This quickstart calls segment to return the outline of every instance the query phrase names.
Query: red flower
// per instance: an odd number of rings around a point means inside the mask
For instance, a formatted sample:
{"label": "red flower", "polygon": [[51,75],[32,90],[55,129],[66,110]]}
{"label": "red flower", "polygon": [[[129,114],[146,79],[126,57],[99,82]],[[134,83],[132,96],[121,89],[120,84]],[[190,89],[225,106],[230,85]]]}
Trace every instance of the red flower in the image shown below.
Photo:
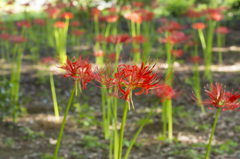
{"label": "red flower", "polygon": [[126,5],[121,8],[122,11],[126,11],[131,10],[131,6],[128,6]]}
{"label": "red flower", "polygon": [[43,64],[48,66],[53,63],[55,62],[54,58],[50,56],[45,58],[44,58],[42,62]]}
{"label": "red flower", "polygon": [[45,26],[46,25],[46,21],[40,18],[37,19],[36,20],[35,18],[34,23],[41,26]]}
{"label": "red flower", "polygon": [[17,44],[18,44],[22,43],[26,41],[26,38],[25,38],[21,36],[19,36],[11,35],[9,38],[10,42]]}
{"label": "red flower", "polygon": [[105,55],[105,53],[101,50],[97,51],[92,54],[97,57],[101,57]]}
{"label": "red flower", "polygon": [[191,59],[192,64],[193,63],[197,63],[195,62],[200,63],[201,62],[201,58],[198,56],[192,56]]}
{"label": "red flower", "polygon": [[17,22],[17,26],[19,27],[23,27],[27,28],[31,27],[31,23],[29,23],[26,19],[25,21],[21,21]]}
{"label": "red flower", "polygon": [[183,51],[181,50],[171,50],[171,54],[172,54],[177,57],[179,58],[180,57],[183,55]]}
{"label": "red flower", "polygon": [[[109,58],[113,63],[116,59],[116,53],[113,53],[107,56],[107,58]],[[120,55],[118,60],[122,58]]]}
{"label": "red flower", "polygon": [[65,13],[62,13],[61,17],[65,19],[72,19],[73,18],[73,14],[68,12],[63,12]]}
{"label": "red flower", "polygon": [[217,28],[216,32],[220,34],[226,34],[230,32],[227,27],[226,27],[221,26]]}
{"label": "red flower", "polygon": [[8,36],[10,35],[6,33],[2,33],[0,36],[0,40],[1,39],[5,41],[8,40],[10,36]]}
{"label": "red flower", "polygon": [[62,9],[66,8],[67,6],[67,4],[63,3],[58,3],[56,6],[57,8]]}
{"label": "red flower", "polygon": [[[240,108],[240,104],[238,101],[238,100],[240,97],[240,96],[239,92],[234,93],[234,94],[229,92],[225,92],[222,87],[222,84],[219,83],[215,83],[215,87],[212,83],[211,85],[212,91],[205,87],[205,91],[206,93],[209,97],[209,99],[205,99],[202,103],[204,105],[208,105],[210,110],[211,110],[214,108],[216,108],[221,107],[223,111],[228,110],[235,110],[236,108]],[[191,96],[194,100],[198,102],[199,100],[194,93]]]}
{"label": "red flower", "polygon": [[91,12],[92,16],[100,16],[101,12],[98,8],[92,8]]}
{"label": "red flower", "polygon": [[110,15],[106,17],[106,21],[109,23],[113,23],[117,21],[119,17],[118,15]]}
{"label": "red flower", "polygon": [[7,5],[12,5],[14,2],[15,4],[15,0],[11,0],[7,2]]}
{"label": "red flower", "polygon": [[59,21],[55,23],[54,26],[54,27],[61,28],[65,28],[65,23],[61,21]]}
{"label": "red flower", "polygon": [[142,35],[138,35],[134,37],[133,37],[126,41],[128,42],[140,44],[146,41],[146,40]]}
{"label": "red flower", "polygon": [[95,40],[99,42],[103,42],[107,40],[106,39],[103,35],[104,34],[99,34],[96,38],[95,36]]}
{"label": "red flower", "polygon": [[85,33],[81,30],[73,30],[73,35],[78,36],[79,37],[83,35]]}
{"label": "red flower", "polygon": [[165,38],[161,38],[160,41],[162,43],[167,43],[167,42],[173,45],[176,44],[181,43],[190,39],[191,37],[192,39],[191,35],[189,36],[184,36],[186,35],[182,32],[173,32],[172,34]]}
{"label": "red flower", "polygon": [[191,18],[191,19],[198,18],[201,16],[201,12],[196,11],[192,9],[188,9],[186,15],[184,16]]}
{"label": "red flower", "polygon": [[66,78],[69,77],[74,78],[75,82],[78,81],[80,82],[81,81],[83,85],[83,89],[86,89],[86,84],[92,82],[93,76],[92,69],[91,71],[91,66],[88,62],[87,59],[82,59],[82,57],[80,54],[78,61],[74,56],[70,61],[68,57],[66,63],[60,64],[62,65],[58,68],[61,68],[67,71],[67,73],[62,76]]}
{"label": "red flower", "polygon": [[223,19],[223,17],[220,13],[216,12],[215,12],[211,14],[211,19],[215,21],[219,21]]}
{"label": "red flower", "polygon": [[134,48],[130,51],[132,51],[132,53],[140,53],[141,51],[142,50],[138,48]]}
{"label": "red flower", "polygon": [[141,23],[142,22],[142,18],[140,14],[132,12],[130,13],[126,13],[124,14],[124,18],[128,19],[136,23]]}
{"label": "red flower", "polygon": [[79,27],[81,25],[79,21],[72,21],[71,24],[71,26],[75,27]]}
{"label": "red flower", "polygon": [[178,97],[178,96],[182,94],[182,91],[178,92],[177,93],[177,89],[172,89],[172,87],[166,84],[163,84],[159,86],[160,87],[154,90],[155,92],[155,94],[156,96],[161,98],[161,102],[162,102],[166,99],[174,99]]}
{"label": "red flower", "polygon": [[194,23],[196,24],[192,24],[192,28],[197,30],[198,29],[202,30],[206,28],[206,24],[202,23]]}
{"label": "red flower", "polygon": [[132,2],[132,6],[137,7],[142,7],[144,4],[141,2]]}
{"label": "red flower", "polygon": [[166,24],[158,28],[158,32],[161,33],[168,31],[169,32],[173,32],[178,31],[184,28],[183,26],[182,26],[178,23],[173,21],[169,22],[168,21],[165,23]]}
{"label": "red flower", "polygon": [[115,35],[117,36],[111,35],[107,37],[107,42],[110,42],[116,44],[127,42],[128,39],[129,41],[129,37],[130,38],[128,34],[125,34],[121,35]]}
{"label": "red flower", "polygon": [[113,7],[109,8],[108,7],[108,11],[112,14],[117,13],[117,9]]}
{"label": "red flower", "polygon": [[138,67],[136,64],[132,66],[130,65],[122,64],[118,66],[118,71],[119,72],[115,73],[114,78],[109,78],[103,75],[102,76],[102,72],[98,74],[99,76],[95,79],[99,82],[105,85],[115,87],[117,88],[115,94],[118,98],[118,89],[122,94],[123,95],[119,98],[121,99],[124,97],[125,100],[129,102],[132,98],[130,94],[132,90],[140,88],[141,89],[139,92],[135,93],[135,95],[139,95],[143,93],[146,94],[148,93],[149,89],[156,89],[163,86],[159,85],[162,84],[165,80],[166,79],[162,77],[162,72],[158,70],[156,73],[153,73],[153,69],[155,68],[156,64],[152,65],[147,65],[142,62],[141,67]]}

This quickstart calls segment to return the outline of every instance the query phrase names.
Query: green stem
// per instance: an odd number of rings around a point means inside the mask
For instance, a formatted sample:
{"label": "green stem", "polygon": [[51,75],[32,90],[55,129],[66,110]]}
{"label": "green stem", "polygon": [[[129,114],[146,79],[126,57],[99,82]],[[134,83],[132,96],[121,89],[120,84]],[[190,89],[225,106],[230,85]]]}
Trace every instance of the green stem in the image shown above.
{"label": "green stem", "polygon": [[153,106],[145,119],[142,123],[138,130],[131,141],[131,142],[124,157],[124,159],[127,159],[130,152],[138,136],[145,125],[148,121],[151,116],[152,116],[153,112],[153,111],[157,105],[157,103],[154,107]]}
{"label": "green stem", "polygon": [[18,99],[19,95],[18,97],[19,89],[20,77],[21,73],[21,69],[22,57],[23,53],[21,49],[19,49],[18,53],[17,68],[16,74],[15,89],[15,103],[18,103]]}
{"label": "green stem", "polygon": [[217,40],[219,52],[218,51],[219,54],[218,55],[219,59],[218,57],[219,63],[220,64],[222,64],[222,50],[221,52],[222,43],[221,38],[222,38],[220,33],[217,33]]}
{"label": "green stem", "polygon": [[212,139],[215,129],[218,117],[219,113],[220,113],[221,107],[219,107],[217,112],[213,127],[211,134],[211,135],[208,146],[207,151],[205,158],[206,159],[210,158],[209,157],[209,155],[211,147],[211,143]]}
{"label": "green stem", "polygon": [[53,103],[54,107],[55,116],[57,120],[58,122],[59,120],[59,111],[57,101],[55,88],[53,76],[52,72],[50,72],[50,82],[52,94]]}
{"label": "green stem", "polygon": [[103,122],[103,126],[105,139],[108,139],[108,133],[109,131],[107,127],[106,115],[105,106],[105,89],[101,89],[102,99],[102,110]]}
{"label": "green stem", "polygon": [[167,105],[167,110],[168,124],[168,137],[171,142],[173,138],[173,131],[172,116],[172,101],[173,100],[169,99],[166,101],[167,103],[166,107]]}
{"label": "green stem", "polygon": [[57,159],[58,152],[60,145],[61,140],[64,128],[68,113],[69,109],[71,105],[72,100],[74,95],[75,89],[77,82],[76,83],[73,88],[72,91],[67,107],[65,112],[62,124],[60,130],[58,139],[57,144],[55,150],[53,159]]}
{"label": "green stem", "polygon": [[118,159],[121,159],[122,151],[122,146],[123,140],[124,130],[127,114],[128,108],[128,104],[129,104],[126,100],[125,102],[124,109],[123,113],[121,126],[120,135],[119,146],[118,155]]}
{"label": "green stem", "polygon": [[132,37],[135,37],[136,35],[135,25],[134,21],[131,21],[131,27],[132,33]]}
{"label": "green stem", "polygon": [[118,159],[118,149],[119,145],[118,147],[119,143],[118,131],[117,126],[117,99],[115,96],[114,101],[113,111],[114,119],[114,159]]}

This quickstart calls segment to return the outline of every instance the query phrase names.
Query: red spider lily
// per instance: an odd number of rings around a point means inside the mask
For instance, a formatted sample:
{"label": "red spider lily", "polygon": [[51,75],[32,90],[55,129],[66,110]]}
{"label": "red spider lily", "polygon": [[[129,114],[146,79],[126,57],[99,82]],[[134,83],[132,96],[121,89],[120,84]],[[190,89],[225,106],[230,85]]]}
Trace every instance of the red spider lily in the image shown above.
{"label": "red spider lily", "polygon": [[37,19],[36,20],[35,18],[34,23],[41,26],[45,26],[46,25],[46,21],[40,18]]}
{"label": "red spider lily", "polygon": [[44,58],[42,62],[42,64],[49,66],[50,65],[55,62],[54,58],[50,56],[45,58]]}
{"label": "red spider lily", "polygon": [[66,26],[64,22],[60,21],[56,22],[53,26],[59,28],[65,28],[65,26]]}
{"label": "red spider lily", "polygon": [[2,31],[6,31],[8,28],[4,26],[3,25],[0,29]]}
{"label": "red spider lily", "polygon": [[3,33],[0,35],[0,39],[5,40],[3,41],[7,41],[9,39],[10,35],[7,33]]}
{"label": "red spider lily", "polygon": [[84,33],[84,31],[80,30],[73,30],[72,34],[73,32],[73,36],[74,35],[78,37],[82,36]]}
{"label": "red spider lily", "polygon": [[71,26],[76,27],[78,27],[82,24],[78,21],[72,21],[71,24]]}
{"label": "red spider lily", "polygon": [[15,24],[19,27],[31,28],[29,27],[31,27],[31,23],[30,23],[26,20],[24,21],[20,21]]}
{"label": "red spider lily", "polygon": [[226,34],[230,32],[228,28],[226,27],[221,26],[217,28],[216,32],[220,34]]}
{"label": "red spider lily", "polygon": [[14,2],[15,4],[15,0],[11,0],[7,2],[7,5],[12,5]]}
{"label": "red spider lily", "polygon": [[74,7],[75,6],[73,2],[74,1],[70,1],[68,5],[70,7]]}
{"label": "red spider lily", "polygon": [[130,38],[128,34],[122,34],[124,35],[119,35],[113,36],[115,35],[109,35],[106,40],[108,42],[116,44],[127,42],[127,40],[131,39]]}
{"label": "red spider lily", "polygon": [[188,9],[186,15],[184,16],[191,18],[191,19],[198,18],[201,16],[201,12],[196,11],[192,9]]}
{"label": "red spider lily", "polygon": [[177,89],[172,89],[172,87],[167,84],[163,84],[159,86],[160,87],[154,90],[156,96],[161,98],[161,102],[162,102],[166,99],[171,100],[169,99],[174,99],[178,97],[183,93],[182,91],[178,92],[177,93]]}
{"label": "red spider lily", "polygon": [[172,54],[177,57],[179,58],[180,57],[183,55],[183,51],[181,50],[171,50],[171,54]]}
{"label": "red spider lily", "polygon": [[1,20],[0,23],[0,25],[3,25],[4,24]]}
{"label": "red spider lily", "polygon": [[86,89],[86,84],[92,82],[93,78],[93,74],[91,69],[91,65],[89,64],[87,59],[82,59],[82,57],[80,54],[78,61],[74,56],[70,61],[68,57],[67,58],[66,63],[62,63],[60,67],[58,67],[63,69],[68,72],[62,76],[66,78],[69,77],[73,78],[76,82],[77,81],[82,82],[83,86],[83,89]]}
{"label": "red spider lily", "polygon": [[117,21],[119,17],[118,15],[110,15],[106,17],[106,21],[109,23],[113,23]]}
{"label": "red spider lily", "polygon": [[60,10],[56,8],[55,8],[52,7],[48,8],[44,11],[48,14],[48,18],[55,18],[59,15],[60,11]]}
{"label": "red spider lily", "polygon": [[62,13],[61,17],[65,19],[72,19],[73,18],[73,14],[69,12],[66,12]]}
{"label": "red spider lily", "polygon": [[139,35],[135,36],[127,40],[127,42],[140,44],[145,42],[146,40],[142,35]]}
{"label": "red spider lily", "polygon": [[155,15],[153,12],[148,11],[148,13],[147,11],[144,15],[143,13],[142,16],[143,21],[147,21],[148,22],[153,20]]}
{"label": "red spider lily", "polygon": [[30,2],[23,4],[22,5],[26,7],[30,6]]}
{"label": "red spider lily", "polygon": [[200,63],[201,62],[201,58],[198,56],[192,56],[191,58],[191,62],[194,63]]}
{"label": "red spider lily", "polygon": [[199,23],[192,24],[192,28],[197,30],[198,29],[202,30],[206,28],[206,24],[202,23],[199,22]]}
{"label": "red spider lily", "polygon": [[114,78],[109,78],[101,73],[98,74],[98,77],[96,77],[96,80],[101,83],[108,86],[115,87],[117,88],[115,94],[118,98],[118,89],[122,94],[123,95],[119,98],[121,99],[124,97],[125,100],[129,102],[131,98],[131,94],[130,94],[132,90],[140,88],[141,89],[139,92],[135,93],[135,95],[139,95],[143,93],[147,94],[150,89],[156,89],[160,87],[160,84],[164,83],[165,79],[166,78],[163,78],[162,72],[158,69],[157,73],[153,73],[153,69],[155,68],[156,64],[152,65],[146,65],[146,64],[142,62],[141,67],[138,67],[136,64],[131,66],[131,65],[122,64],[118,66],[118,72],[115,73]]}
{"label": "red spider lily", "polygon": [[59,3],[55,6],[60,9],[65,9],[67,6],[67,4],[63,3]]}
{"label": "red spider lily", "polygon": [[159,22],[163,23],[167,23],[168,22],[167,18],[163,17],[159,19]]}
{"label": "red spider lily", "polygon": [[98,34],[97,38],[96,36],[95,39],[96,41],[101,42],[105,42],[106,40],[106,39],[103,34]]}
{"label": "red spider lily", "polygon": [[92,8],[91,12],[92,16],[100,16],[101,12],[98,8]]}
{"label": "red spider lily", "polygon": [[186,27],[181,26],[179,23],[173,21],[169,21],[171,22],[166,22],[165,25],[162,26],[158,28],[158,32],[161,33],[168,31],[169,32],[173,32],[178,31]]}
{"label": "red spider lily", "polygon": [[140,2],[132,2],[132,6],[135,7],[143,7],[144,3]]}
{"label": "red spider lily", "polygon": [[133,12],[129,13],[125,13],[124,15],[124,18],[128,19],[136,23],[141,23],[142,22],[142,18],[140,14]]}
{"label": "red spider lily", "polygon": [[157,0],[153,0],[151,3],[151,8],[155,9],[159,7],[159,4]]}
{"label": "red spider lily", "polygon": [[162,43],[170,43],[172,45],[185,42],[186,41],[192,38],[192,37],[191,35],[187,36],[182,32],[173,32],[171,35],[165,38],[161,38],[160,41]]}
{"label": "red spider lily", "polygon": [[[116,53],[113,53],[107,56],[107,58],[111,60],[113,63],[116,59]],[[122,56],[120,55],[118,60],[122,58]]]}
{"label": "red spider lily", "polygon": [[196,41],[192,42],[194,41],[187,41],[185,44],[188,46],[194,46],[198,45],[198,42]]}
{"label": "red spider lily", "polygon": [[215,21],[219,21],[223,19],[223,17],[220,13],[216,12],[215,12],[211,14],[211,19]]}
{"label": "red spider lily", "polygon": [[131,10],[131,6],[130,6],[124,5],[126,6],[121,7],[122,12],[123,11],[127,11]]}
{"label": "red spider lily", "polygon": [[9,37],[9,41],[15,44],[19,44],[25,42],[26,40],[27,39],[21,36],[10,35],[12,36]]}
{"label": "red spider lily", "polygon": [[107,9],[111,14],[117,13],[117,9],[115,7],[112,7]]}
{"label": "red spider lily", "polygon": [[[215,87],[212,83],[211,85],[212,91],[205,87],[205,91],[206,93],[209,97],[209,99],[206,99],[203,101],[202,102],[203,105],[208,105],[210,110],[211,110],[214,108],[216,108],[221,107],[223,111],[228,110],[235,110],[236,108],[240,108],[240,104],[238,101],[238,100],[240,97],[240,96],[239,92],[234,93],[234,94],[229,92],[225,92],[223,88],[222,89],[222,84],[221,84],[217,82],[215,83]],[[201,100],[197,99],[196,95],[194,93],[190,96],[196,101],[200,101]]]}
{"label": "red spider lily", "polygon": [[97,51],[92,54],[97,57],[101,57],[105,55],[105,54],[106,53],[101,50]]}

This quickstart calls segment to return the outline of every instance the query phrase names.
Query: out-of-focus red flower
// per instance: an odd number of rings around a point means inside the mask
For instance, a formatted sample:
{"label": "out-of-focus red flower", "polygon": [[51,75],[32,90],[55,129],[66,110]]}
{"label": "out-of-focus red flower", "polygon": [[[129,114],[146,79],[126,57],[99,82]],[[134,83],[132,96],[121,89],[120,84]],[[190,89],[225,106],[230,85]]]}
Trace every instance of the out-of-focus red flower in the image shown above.
{"label": "out-of-focus red flower", "polygon": [[182,32],[173,32],[172,34],[167,37],[163,38],[160,39],[160,42],[163,43],[169,43],[173,45],[175,44],[182,43],[192,38],[192,37],[191,35],[187,36]]}
{"label": "out-of-focus red flower", "polygon": [[196,11],[190,8],[191,9],[188,9],[186,14],[184,15],[187,17],[192,18],[190,19],[199,18],[201,16],[201,12]]}
{"label": "out-of-focus red flower", "polygon": [[185,43],[187,46],[195,46],[199,44],[197,43],[199,42],[195,41],[194,42],[190,40]]}
{"label": "out-of-focus red flower", "polygon": [[113,23],[117,21],[119,17],[118,15],[110,15],[106,17],[106,21],[109,23]]}
{"label": "out-of-focus red flower", "polygon": [[201,58],[198,56],[192,56],[191,58],[191,62],[194,63],[200,63],[201,62]]}
{"label": "out-of-focus red flower", "polygon": [[[118,67],[118,71],[114,74],[114,78],[109,77],[105,75],[104,76],[104,71],[101,71],[95,79],[99,82],[103,84],[103,85],[115,87],[116,89],[115,96],[121,99],[123,98],[128,102],[132,99],[130,94],[132,90],[137,89],[142,89],[134,94],[138,96],[143,93],[147,94],[150,89],[156,89],[160,87],[160,85],[164,83],[166,78],[163,77],[162,72],[159,68],[154,74],[153,71],[154,67],[155,68],[156,64],[152,65],[148,65],[142,62],[141,67],[137,66],[136,64],[131,66],[132,65],[120,64]],[[122,93],[122,97],[118,97],[118,90]]]}
{"label": "out-of-focus red flower", "polygon": [[106,38],[102,35],[104,34],[98,34],[97,38],[96,36],[95,39],[97,42],[105,42],[106,40]]}
{"label": "out-of-focus red flower", "polygon": [[4,24],[1,20],[0,23],[0,25],[3,25]]}
{"label": "out-of-focus red flower", "polygon": [[144,3],[140,2],[135,1],[137,2],[132,2],[132,6],[135,7],[141,7],[145,4]]}
{"label": "out-of-focus red flower", "polygon": [[128,39],[127,42],[135,43],[140,44],[145,42],[147,40],[141,35],[137,35],[133,37]]}
{"label": "out-of-focus red flower", "polygon": [[92,16],[100,16],[101,12],[98,8],[92,8],[91,12]]}
{"label": "out-of-focus red flower", "polygon": [[216,12],[215,12],[211,14],[211,19],[215,21],[219,21],[223,19],[223,17],[220,13]]}
{"label": "out-of-focus red flower", "polygon": [[[107,56],[107,58],[111,60],[113,63],[116,59],[116,53],[113,53]],[[118,60],[122,58],[120,55]]]}
{"label": "out-of-focus red flower", "polygon": [[30,23],[26,20],[22,21],[20,21],[15,24],[19,27],[31,28],[29,27],[31,27],[31,23]]}
{"label": "out-of-focus red flower", "polygon": [[74,35],[78,37],[82,36],[84,33],[84,31],[80,30],[73,30],[72,34],[73,32],[73,36]]}
{"label": "out-of-focus red flower", "polygon": [[1,31],[6,31],[7,29],[7,27],[3,26],[1,27],[0,28]]}
{"label": "out-of-focus red flower", "polygon": [[93,74],[92,72],[91,65],[89,64],[87,59],[82,59],[82,57],[80,54],[78,61],[74,56],[71,60],[67,57],[66,63],[62,63],[60,67],[58,67],[63,69],[68,73],[66,73],[62,76],[66,78],[69,77],[70,77],[76,81],[74,82],[82,82],[83,88],[84,89],[86,89],[87,82],[88,83],[92,82],[93,78]]}
{"label": "out-of-focus red flower", "polygon": [[144,21],[152,21],[154,18],[155,14],[152,12],[142,8],[137,10],[134,12],[138,14],[142,17],[143,22]]}
{"label": "out-of-focus red flower", "polygon": [[60,11],[60,10],[56,8],[55,8],[52,7],[48,8],[44,11],[48,14],[48,18],[55,18],[59,15]]}
{"label": "out-of-focus red flower", "polygon": [[123,11],[127,11],[131,10],[131,6],[123,5],[125,6],[122,6],[121,10]]}
{"label": "out-of-focus red flower", "polygon": [[3,33],[0,35],[0,39],[5,40],[3,41],[7,41],[9,39],[10,35],[7,33]]}
{"label": "out-of-focus red flower", "polygon": [[78,27],[82,24],[78,21],[72,21],[71,24],[71,26],[76,27]]}
{"label": "out-of-focus red flower", "polygon": [[97,51],[96,51],[92,54],[97,57],[101,57],[105,55],[105,54],[106,53],[101,50]]}
{"label": "out-of-focus red flower", "polygon": [[46,25],[46,21],[40,18],[37,19],[36,20],[35,18],[34,23],[41,26],[45,26]]}
{"label": "out-of-focus red flower", "polygon": [[199,23],[192,24],[192,28],[197,30],[198,29],[202,30],[206,28],[206,24],[202,23],[199,22]]}
{"label": "out-of-focus red flower", "polygon": [[168,23],[168,22],[167,18],[163,17],[159,19],[159,22],[164,23]]}
{"label": "out-of-focus red flower", "polygon": [[166,22],[165,25],[164,25],[160,27],[159,27],[157,31],[160,33],[167,32],[165,31],[172,32],[179,31],[180,30],[184,28],[184,27],[179,24],[179,23],[172,21],[168,22]]}
{"label": "out-of-focus red flower", "polygon": [[15,0],[11,0],[7,2],[7,5],[12,5],[14,2],[15,4]]}
{"label": "out-of-focus red flower", "polygon": [[73,2],[74,1],[70,1],[68,6],[70,7],[74,7],[75,6]]}
{"label": "out-of-focus red flower", "polygon": [[141,51],[142,50],[138,48],[134,48],[130,51],[132,51],[132,53],[137,54],[135,53],[140,53]]}
{"label": "out-of-focus red flower", "polygon": [[6,10],[3,12],[6,12],[8,14],[13,14],[15,12],[11,10]]}
{"label": "out-of-focus red flower", "polygon": [[57,8],[62,9],[66,8],[67,6],[67,4],[63,3],[58,3],[56,6]]}
{"label": "out-of-focus red flower", "polygon": [[117,9],[115,7],[112,7],[107,9],[111,14],[113,14],[117,13]]}
{"label": "out-of-focus red flower", "polygon": [[230,32],[228,28],[226,27],[221,26],[217,28],[216,32],[220,34],[226,34]]}
{"label": "out-of-focus red flower", "polygon": [[72,19],[73,18],[73,14],[69,12],[66,12],[62,13],[61,17],[65,19]]}
{"label": "out-of-focus red flower", "polygon": [[15,44],[19,44],[25,42],[26,40],[27,39],[21,36],[22,35],[18,36],[12,35],[9,37],[9,41]]}
{"label": "out-of-focus red flower", "polygon": [[140,14],[132,12],[130,13],[126,13],[124,14],[124,18],[128,19],[136,23],[141,23],[142,22],[142,18]]}
{"label": "out-of-focus red flower", "polygon": [[159,4],[157,0],[153,0],[151,4],[151,8],[155,9],[159,7]]}
{"label": "out-of-focus red flower", "polygon": [[57,21],[53,26],[59,28],[65,28],[65,23],[61,21]]}
{"label": "out-of-focus red flower", "polygon": [[183,55],[183,51],[181,50],[171,50],[171,54],[172,54],[177,57],[179,58],[180,57]]}
{"label": "out-of-focus red flower", "polygon": [[[234,110],[238,108],[240,108],[240,104],[238,100],[240,97],[240,96],[239,92],[234,93],[226,92],[225,91],[222,87],[222,84],[221,84],[217,82],[216,81],[215,85],[211,84],[211,90],[205,86],[204,89],[206,93],[209,97],[209,99],[206,99],[201,102],[204,105],[208,105],[210,110],[214,109],[212,108],[217,108],[221,107],[223,111],[228,110]],[[196,96],[194,93],[190,94],[190,95],[194,101],[195,100],[198,103],[200,101]]]}
{"label": "out-of-focus red flower", "polygon": [[26,7],[30,6],[30,2],[23,4],[22,5]]}
{"label": "out-of-focus red flower", "polygon": [[117,44],[127,42],[127,40],[131,39],[130,38],[128,34],[122,34],[124,35],[119,35],[113,36],[115,35],[109,35],[106,40],[108,40],[106,41],[112,43]]}
{"label": "out-of-focus red flower", "polygon": [[154,90],[156,96],[161,98],[161,102],[162,102],[166,99],[171,100],[169,99],[174,99],[178,97],[183,93],[182,91],[178,92],[177,93],[177,89],[172,89],[172,87],[167,84],[163,84],[159,86],[160,87]]}
{"label": "out-of-focus red flower", "polygon": [[49,56],[50,57],[45,57],[42,62],[42,64],[49,66],[50,65],[54,63],[55,61],[53,57]]}

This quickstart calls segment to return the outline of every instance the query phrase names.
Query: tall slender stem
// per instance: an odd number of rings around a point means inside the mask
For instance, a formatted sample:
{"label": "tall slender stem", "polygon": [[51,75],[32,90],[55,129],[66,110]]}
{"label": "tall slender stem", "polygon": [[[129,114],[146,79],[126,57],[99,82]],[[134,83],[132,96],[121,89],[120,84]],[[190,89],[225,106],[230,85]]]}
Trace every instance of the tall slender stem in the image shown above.
{"label": "tall slender stem", "polygon": [[76,82],[72,90],[72,92],[67,106],[64,116],[62,124],[60,130],[58,139],[54,154],[53,159],[57,159],[58,152],[60,145],[61,140],[64,128],[68,113],[72,100],[74,95],[75,89],[77,82]]}
{"label": "tall slender stem", "polygon": [[209,154],[210,152],[212,139],[215,129],[218,117],[219,113],[220,113],[221,107],[219,107],[216,115],[213,127],[211,134],[211,135],[208,146],[207,151],[205,158],[206,159],[208,159],[209,158]]}
{"label": "tall slender stem", "polygon": [[50,72],[50,82],[52,94],[54,109],[55,116],[57,120],[58,122],[59,120],[59,113],[57,101],[55,88],[53,76],[52,72]]}
{"label": "tall slender stem", "polygon": [[124,129],[127,115],[128,107],[128,103],[129,102],[125,101],[124,109],[122,119],[122,121],[120,133],[119,146],[118,155],[118,159],[121,159],[122,149],[123,137],[124,133]]}

